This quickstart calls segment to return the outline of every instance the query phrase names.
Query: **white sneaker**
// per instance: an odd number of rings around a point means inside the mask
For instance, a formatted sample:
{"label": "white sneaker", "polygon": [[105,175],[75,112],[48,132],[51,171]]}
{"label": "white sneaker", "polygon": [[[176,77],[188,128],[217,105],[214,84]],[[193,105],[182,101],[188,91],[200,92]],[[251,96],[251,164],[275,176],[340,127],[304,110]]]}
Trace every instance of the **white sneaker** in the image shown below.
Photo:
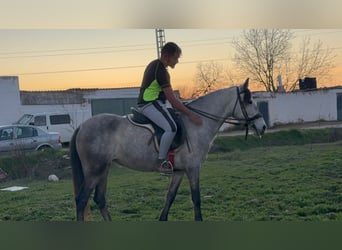
{"label": "white sneaker", "polygon": [[159,169],[161,175],[167,176],[172,175],[173,171],[173,167],[172,163],[168,160],[166,160],[162,162]]}

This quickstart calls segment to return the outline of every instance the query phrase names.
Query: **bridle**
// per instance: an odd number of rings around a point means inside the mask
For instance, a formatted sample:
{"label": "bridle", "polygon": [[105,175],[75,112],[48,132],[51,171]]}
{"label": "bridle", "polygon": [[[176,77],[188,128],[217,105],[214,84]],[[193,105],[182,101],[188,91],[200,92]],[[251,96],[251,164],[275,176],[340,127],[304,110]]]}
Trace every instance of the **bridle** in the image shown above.
{"label": "bridle", "polygon": [[[241,93],[246,93],[246,90],[241,91],[240,92],[239,87],[236,87],[237,92],[237,96],[233,110],[232,115],[232,117],[223,117],[212,114],[192,107],[187,105],[188,108],[194,112],[202,116],[215,121],[220,122],[236,125],[244,125],[246,130],[245,139],[247,139],[250,124],[257,119],[263,117],[261,113],[259,112],[254,115],[255,116],[249,117],[249,116],[246,110],[246,108],[244,102],[241,97]],[[234,114],[236,110],[237,106],[238,102],[239,103],[242,113],[244,117],[243,119],[239,119],[234,117]]]}

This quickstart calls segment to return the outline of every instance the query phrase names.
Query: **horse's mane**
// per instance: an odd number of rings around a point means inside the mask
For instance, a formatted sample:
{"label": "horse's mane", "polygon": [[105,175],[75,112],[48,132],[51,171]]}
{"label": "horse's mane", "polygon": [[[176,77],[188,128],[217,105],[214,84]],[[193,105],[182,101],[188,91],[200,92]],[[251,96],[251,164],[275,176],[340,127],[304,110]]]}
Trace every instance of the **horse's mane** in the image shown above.
{"label": "horse's mane", "polygon": [[187,103],[187,106],[192,107],[201,107],[203,104],[204,102],[207,106],[206,100],[209,98],[214,98],[215,100],[215,96],[222,95],[222,92],[226,92],[231,90],[232,88],[236,88],[236,86],[232,86],[234,87],[230,87],[216,90],[205,95],[199,97]]}

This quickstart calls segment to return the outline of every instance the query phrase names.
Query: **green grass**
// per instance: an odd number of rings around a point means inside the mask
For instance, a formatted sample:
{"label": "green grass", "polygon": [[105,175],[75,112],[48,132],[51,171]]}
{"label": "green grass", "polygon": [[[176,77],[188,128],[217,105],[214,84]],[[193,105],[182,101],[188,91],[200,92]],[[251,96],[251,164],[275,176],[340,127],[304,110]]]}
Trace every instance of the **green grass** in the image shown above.
{"label": "green grass", "polygon": [[[342,167],[341,144],[320,144],[300,146],[290,146],[266,148],[259,148],[252,150],[221,154],[216,157],[209,159],[208,164],[214,172],[211,183],[208,179],[202,181],[202,185],[208,188],[217,186],[208,195],[217,194],[209,199],[214,199],[213,204],[221,203],[217,211],[217,217],[213,217],[213,212],[206,209],[208,219],[253,221],[258,220],[276,220],[297,221],[308,220],[313,221],[342,220]],[[206,195],[206,189],[202,189],[202,195]],[[224,181],[227,185],[221,185]]]}
{"label": "green grass", "polygon": [[[292,131],[269,134],[263,145],[254,144],[252,137],[247,140],[248,146],[239,146],[238,137],[221,137],[214,141],[216,145],[230,145],[235,142],[234,150],[221,148],[210,154],[201,171],[201,190],[203,219],[209,221],[342,221],[342,166],[341,141],[336,140],[336,133],[332,130],[314,131]],[[10,192],[0,191],[0,221],[74,221],[75,213],[73,198],[72,183],[67,175],[58,182],[49,182],[41,178],[36,179],[32,178],[18,179],[0,183],[0,188],[15,185],[24,185],[30,188],[17,192]],[[109,176],[107,196],[109,209],[113,220],[120,221],[157,221],[164,201],[169,181],[167,177],[160,176],[156,173],[144,173],[113,166]],[[169,215],[169,221],[193,221],[193,214],[188,181],[184,179]],[[93,213],[92,221],[103,221],[94,202],[90,202]],[[321,141],[330,140],[324,143],[313,143],[318,141],[319,136]],[[272,145],[281,140],[283,146]],[[298,136],[301,140],[297,141],[290,139]],[[63,171],[69,169],[64,166]],[[56,154],[61,156],[64,152]]]}
{"label": "green grass", "polygon": [[272,133],[267,133],[260,138],[255,136],[248,136],[248,140],[245,140],[245,136],[223,137],[218,137],[215,141],[215,146],[212,151],[229,152],[239,149],[244,150],[259,147],[283,146],[286,145],[302,145],[315,143],[319,143],[334,142],[342,139],[342,128],[325,128],[327,129],[296,130],[296,129],[280,131]]}

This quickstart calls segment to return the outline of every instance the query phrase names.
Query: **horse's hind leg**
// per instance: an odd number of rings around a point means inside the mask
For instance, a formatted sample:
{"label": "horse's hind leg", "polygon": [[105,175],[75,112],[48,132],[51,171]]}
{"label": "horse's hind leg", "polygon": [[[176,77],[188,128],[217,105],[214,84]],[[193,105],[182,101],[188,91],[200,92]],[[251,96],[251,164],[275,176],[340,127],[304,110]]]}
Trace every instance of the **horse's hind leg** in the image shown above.
{"label": "horse's hind leg", "polygon": [[178,171],[180,172],[174,172],[171,181],[168,191],[164,207],[160,216],[159,220],[162,221],[166,221],[168,220],[168,216],[169,210],[175,198],[179,187],[184,175],[184,172]]}
{"label": "horse's hind leg", "polygon": [[107,221],[111,221],[111,217],[108,211],[107,205],[106,202],[106,197],[107,179],[107,172],[101,179],[96,187],[95,191],[94,200],[98,206],[102,215],[104,220]]}
{"label": "horse's hind leg", "polygon": [[77,221],[84,221],[84,215],[86,206],[87,206],[90,195],[93,189],[94,188],[92,188],[85,184],[81,189],[75,200],[76,202],[76,217]]}

